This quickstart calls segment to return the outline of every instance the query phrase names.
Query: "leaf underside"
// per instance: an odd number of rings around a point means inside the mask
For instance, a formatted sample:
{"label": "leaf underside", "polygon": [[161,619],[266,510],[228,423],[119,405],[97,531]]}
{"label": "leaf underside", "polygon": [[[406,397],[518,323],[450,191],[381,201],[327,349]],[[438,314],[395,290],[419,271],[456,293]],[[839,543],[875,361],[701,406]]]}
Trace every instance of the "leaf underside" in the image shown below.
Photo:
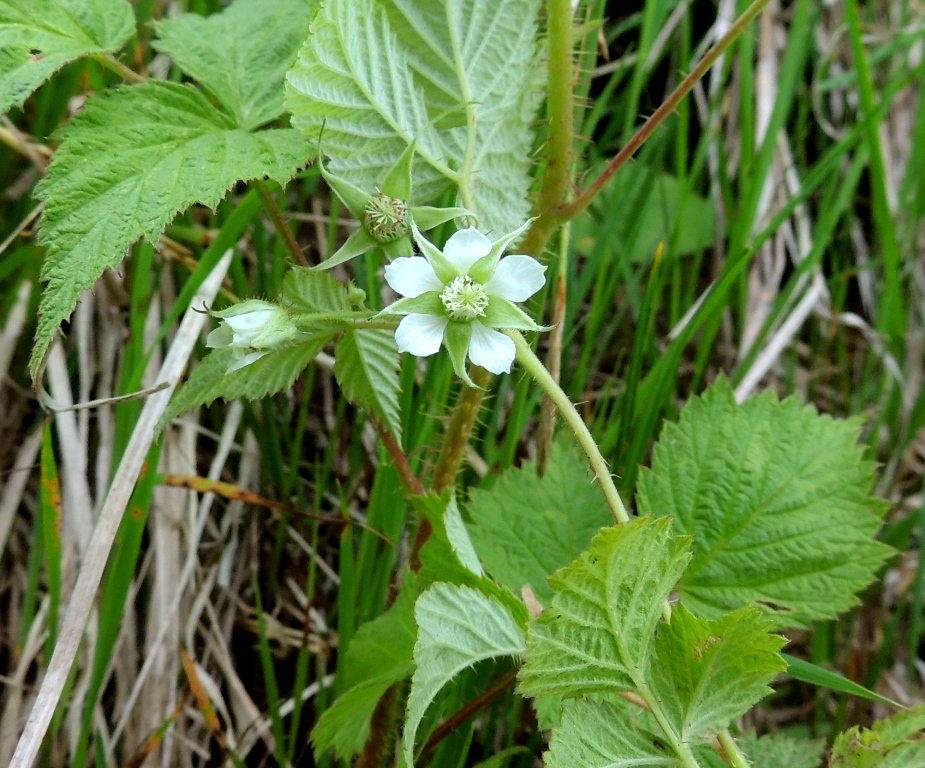
{"label": "leaf underside", "polygon": [[412,766],[416,732],[425,711],[442,687],[458,673],[482,660],[521,655],[525,650],[523,633],[517,621],[508,609],[498,601],[470,587],[439,583],[429,588],[418,600],[415,607],[415,617],[418,627],[418,636],[414,652],[416,668],[408,701],[403,738],[403,746],[406,764]]}
{"label": "leaf underside", "polygon": [[754,602],[774,618],[779,627],[808,625],[811,621],[832,618],[857,603],[856,593],[867,585],[892,549],[874,540],[880,525],[877,500],[870,496],[874,465],[862,459],[862,448],[857,444],[858,420],[837,421],[801,404],[795,397],[780,402],[770,391],[737,405],[728,382],[720,380],[700,398],[691,399],[678,424],[667,425],[655,449],[651,470],[643,470],[639,480],[638,510],[673,517],[678,531],[694,535],[693,558],[680,584],[681,598],[698,614],[713,617]]}
{"label": "leaf underside", "polygon": [[136,28],[131,4],[124,0],[0,0],[0,114],[21,105],[34,90],[65,64],[84,56],[117,51],[131,36]]}
{"label": "leaf underside", "polygon": [[372,194],[409,145],[415,143],[413,170],[415,202],[430,201],[461,178],[473,189],[482,230],[499,234],[515,229],[529,216],[529,155],[533,140],[532,127],[540,91],[536,81],[536,0],[466,0],[462,2],[422,0],[375,3],[371,0],[328,0],[313,23],[312,32],[289,75],[286,102],[293,115],[293,123],[313,139],[321,138],[323,152],[330,157],[330,170]]}
{"label": "leaf underside", "polygon": [[365,408],[386,425],[397,441],[401,441],[401,422],[399,410],[400,381],[399,372],[400,359],[394,333],[388,330],[351,330],[345,331],[335,348],[335,374],[345,396],[351,401]]}

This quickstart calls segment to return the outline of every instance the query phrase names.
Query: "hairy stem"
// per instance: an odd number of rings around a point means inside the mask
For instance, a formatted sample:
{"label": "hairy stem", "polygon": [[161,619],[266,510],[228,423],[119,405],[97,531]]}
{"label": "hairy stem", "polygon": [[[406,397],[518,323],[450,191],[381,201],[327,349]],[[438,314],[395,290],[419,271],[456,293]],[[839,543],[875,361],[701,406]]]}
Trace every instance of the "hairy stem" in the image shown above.
{"label": "hairy stem", "polygon": [[622,524],[629,522],[629,515],[614,483],[607,464],[594,439],[577,410],[520,333],[512,330],[504,331],[514,341],[517,359],[524,368],[543,389],[556,406],[560,414],[572,430],[585,453],[600,484],[606,500],[617,522]]}
{"label": "hairy stem", "polygon": [[734,768],[749,768],[750,764],[729,732],[728,727],[718,732],[718,739],[724,751],[726,762]]}
{"label": "hairy stem", "polygon": [[275,229],[285,245],[287,250],[298,265],[308,266],[308,263],[295,237],[275,199],[264,181],[257,179],[252,182],[253,186],[265,209],[272,221]]}
{"label": "hairy stem", "polygon": [[91,57],[102,66],[118,75],[127,82],[136,84],[146,82],[147,78],[131,69],[118,60],[113,54],[109,53],[104,54],[100,53]]}
{"label": "hairy stem", "polygon": [[666,100],[639,129],[602,172],[575,200],[548,211],[542,211],[528,232],[521,245],[522,252],[537,256],[543,252],[550,237],[557,227],[575,217],[587,207],[612,178],[676,108],[681,101],[704,76],[716,61],[749,26],[770,0],[755,0],[728,31],[704,56]]}
{"label": "hairy stem", "polygon": [[485,393],[484,389],[490,381],[490,372],[478,367],[472,367],[471,378],[477,387],[464,387],[462,391],[446,432],[443,445],[434,470],[432,485],[435,492],[440,493],[455,486],[456,478],[470,434],[477,418]]}

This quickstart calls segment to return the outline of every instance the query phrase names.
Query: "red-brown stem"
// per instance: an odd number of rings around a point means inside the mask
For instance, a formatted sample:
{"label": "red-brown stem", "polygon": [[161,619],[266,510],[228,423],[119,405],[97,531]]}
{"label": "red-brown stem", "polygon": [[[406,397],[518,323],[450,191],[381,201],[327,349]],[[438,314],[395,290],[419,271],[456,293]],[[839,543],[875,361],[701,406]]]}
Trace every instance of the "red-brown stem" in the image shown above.
{"label": "red-brown stem", "polygon": [[375,418],[370,418],[384,447],[389,454],[395,467],[403,486],[408,494],[412,496],[420,496],[425,494],[425,489],[419,478],[415,475],[404,452],[395,437],[382,422]]}
{"label": "red-brown stem", "polygon": [[432,736],[423,746],[419,748],[415,756],[420,757],[433,751],[440,742],[473,715],[496,699],[514,684],[517,678],[517,672],[512,672],[491,688],[481,694],[453,715],[436,729]]}
{"label": "red-brown stem", "polygon": [[254,188],[281,239],[295,262],[301,266],[308,266],[308,262],[305,256],[275,199],[264,181],[257,179],[252,182]]}

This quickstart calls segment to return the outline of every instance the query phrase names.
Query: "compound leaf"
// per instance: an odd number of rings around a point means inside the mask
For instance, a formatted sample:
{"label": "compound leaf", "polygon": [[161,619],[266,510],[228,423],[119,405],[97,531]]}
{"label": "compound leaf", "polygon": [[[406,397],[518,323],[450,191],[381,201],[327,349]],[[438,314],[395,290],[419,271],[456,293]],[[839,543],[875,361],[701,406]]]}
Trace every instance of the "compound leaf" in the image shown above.
{"label": "compound leaf", "polygon": [[693,741],[708,731],[726,727],[733,718],[740,716],[771,691],[768,685],[787,665],[777,652],[786,640],[769,633],[773,623],[756,608],[746,607],[713,621],[696,617],[681,604],[673,609],[670,622],[660,625],[650,683],[653,691],[676,734],[685,742]]}
{"label": "compound leaf", "polygon": [[156,49],[167,54],[185,73],[198,81],[214,95],[236,119],[237,126],[250,131],[283,115],[283,83],[286,73],[307,35],[312,9],[307,0],[236,0],[223,11],[206,17],[193,13],[185,13],[154,25],[159,38],[152,44]]}
{"label": "compound leaf", "polygon": [[412,681],[403,736],[405,761],[408,766],[413,766],[413,751],[417,729],[427,708],[441,688],[458,673],[482,660],[523,654],[525,649],[523,632],[518,622],[507,608],[499,602],[470,587],[439,583],[432,586],[420,596],[415,607],[415,617],[418,627],[418,637],[414,651],[414,660],[417,666]]}
{"label": "compound leaf", "polygon": [[568,565],[586,548],[596,532],[613,522],[599,485],[590,480],[587,463],[570,442],[559,440],[554,443],[545,475],[538,478],[534,463],[528,461],[522,467],[505,472],[491,488],[473,490],[466,508],[471,521],[470,536],[489,573],[518,594],[525,584],[529,584],[541,604],[548,605],[553,593],[546,580],[553,572]]}
{"label": "compound leaf", "polygon": [[677,425],[666,425],[654,453],[651,470],[643,470],[639,481],[638,510],[672,517],[679,531],[694,535],[693,559],[680,584],[682,600],[698,613],[712,618],[749,603],[758,603],[780,626],[807,626],[812,620],[829,619],[857,603],[856,593],[867,585],[892,549],[874,540],[881,521],[872,511],[881,504],[870,495],[874,464],[862,459],[862,449],[857,443],[860,422],[822,416],[793,397],[780,402],[769,392],[736,404],[729,382],[721,379],[701,397],[690,401]]}
{"label": "compound leaf", "polygon": [[33,91],[65,64],[83,56],[117,51],[135,31],[135,21],[131,4],[123,0],[0,0],[0,115],[12,107],[20,106]]}
{"label": "compound leaf", "polygon": [[672,535],[670,519],[649,516],[620,526],[604,529],[593,539],[588,550],[572,564],[553,575],[549,582],[555,592],[551,605],[528,627],[526,663],[520,674],[522,694],[534,697],[553,695],[576,696],[595,692],[636,691],[647,670],[654,643],[656,627],[662,614],[662,605],[677,582],[689,559],[689,538]]}
{"label": "compound leaf", "polygon": [[393,332],[381,329],[361,330],[350,329],[344,332],[335,349],[335,376],[348,400],[365,408],[386,425],[397,441],[401,441],[401,422],[399,414],[399,403],[400,383],[398,369],[400,364],[397,344]]}
{"label": "compound leaf", "polygon": [[301,267],[295,267],[288,270],[284,279],[280,303],[295,313],[330,313],[347,312],[350,308],[347,290],[343,284],[328,273],[315,271]]}
{"label": "compound leaf", "polygon": [[117,268],[127,248],[139,238],[155,239],[177,213],[197,202],[214,208],[230,187],[240,180],[268,177],[284,183],[305,163],[311,149],[297,131],[289,129],[250,133],[237,127],[232,117],[216,109],[201,92],[192,87],[150,80],[144,84],[114,89],[89,100],[83,113],[73,119],[58,133],[62,142],[49,169],[48,177],[37,187],[36,196],[46,201],[40,237],[47,250],[42,275],[47,284],[40,306],[40,318],[30,367],[34,377],[57,326],[70,315],[82,291],[89,288],[106,268]]}

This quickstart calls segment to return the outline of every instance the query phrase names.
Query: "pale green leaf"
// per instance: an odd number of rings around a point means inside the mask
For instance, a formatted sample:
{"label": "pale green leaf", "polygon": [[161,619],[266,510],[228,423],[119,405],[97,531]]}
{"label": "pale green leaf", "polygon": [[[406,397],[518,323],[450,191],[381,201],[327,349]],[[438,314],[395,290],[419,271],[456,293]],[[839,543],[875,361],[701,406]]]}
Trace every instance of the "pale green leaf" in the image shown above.
{"label": "pale green leaf", "polygon": [[412,657],[416,634],[413,612],[417,592],[416,581],[408,576],[396,601],[385,613],[361,626],[352,639],[342,661],[345,672],[344,679],[347,689],[322,715],[312,732],[312,740],[318,761],[327,750],[333,746],[339,759],[347,760],[362,749],[369,737],[370,723],[380,698],[394,684],[409,676],[413,670]]}
{"label": "pale green leaf", "polygon": [[450,500],[443,518],[446,532],[450,545],[461,563],[469,570],[477,576],[484,576],[484,572],[480,561],[461,516],[455,496],[453,495]]}
{"label": "pale green leaf", "polygon": [[416,74],[415,82],[423,88],[431,116],[443,118],[437,125],[457,126],[441,131],[447,153],[464,172],[469,125],[475,127],[476,136],[471,174],[480,226],[498,236],[517,228],[529,217],[530,159],[533,142],[533,126],[541,94],[536,22],[540,4],[537,0],[386,0],[385,4],[392,27],[407,51],[408,62]]}
{"label": "pale green leaf", "polygon": [[756,768],[820,768],[823,752],[826,746],[824,739],[797,738],[784,735],[766,735],[756,739],[753,734],[736,740],[739,746]]}
{"label": "pale green leaf", "polygon": [[162,426],[178,415],[195,406],[210,403],[220,397],[227,401],[239,398],[254,400],[289,389],[299,374],[315,357],[329,339],[325,336],[312,336],[294,345],[282,348],[264,356],[252,363],[229,374],[228,370],[236,359],[236,350],[229,348],[216,349],[208,354],[195,369],[189,379],[172,399],[166,413],[160,422]]}
{"label": "pale green leaf", "polygon": [[422,594],[415,607],[418,636],[414,651],[414,660],[417,666],[412,681],[403,736],[405,762],[411,766],[417,728],[427,708],[442,687],[461,671],[483,660],[508,656],[519,656],[525,651],[524,636],[518,622],[506,607],[497,601],[469,587],[438,583]]}
{"label": "pale green leaf", "polygon": [[391,30],[384,10],[371,0],[327,0],[313,21],[311,32],[287,77],[286,104],[293,116],[292,123],[316,141],[323,132],[323,152],[330,157],[329,170],[371,193],[375,192],[409,145],[416,140],[416,159],[412,167],[416,196],[420,199],[432,198],[446,188],[455,175],[446,163],[441,143],[429,120],[422,93],[413,80],[403,48]]}
{"label": "pale green leaf", "polygon": [[294,313],[335,313],[346,312],[350,309],[347,290],[343,284],[328,273],[320,272],[301,267],[296,267],[289,270],[284,279],[280,303]]}
{"label": "pale green leaf", "polygon": [[525,584],[529,584],[540,602],[546,606],[553,597],[546,580],[554,571],[567,565],[583,552],[599,529],[613,522],[599,485],[590,478],[586,459],[578,453],[570,441],[561,438],[554,443],[545,474],[540,479],[532,462],[525,463],[521,468],[507,470],[489,490],[474,489],[466,509],[471,521],[470,536],[489,573],[518,594]]}
{"label": "pale green leaf", "polygon": [[127,248],[140,237],[154,241],[175,215],[196,202],[215,208],[228,189],[240,180],[269,177],[285,183],[306,161],[311,148],[296,130],[288,129],[249,133],[238,128],[230,115],[216,109],[201,92],[191,87],[151,80],[143,84],[115,89],[88,100],[84,112],[73,119],[58,133],[62,141],[46,176],[35,192],[45,203],[40,236],[47,250],[42,275],[47,284],[40,307],[40,317],[31,364],[34,376],[57,326],[70,315],[83,290],[90,288],[105,269],[118,267]]}
{"label": "pale green leaf", "polygon": [[414,191],[418,202],[432,199],[450,183],[457,183],[472,191],[481,229],[500,235],[518,227],[529,215],[527,196],[531,183],[529,159],[533,141],[532,127],[541,93],[538,81],[536,34],[537,0],[466,0],[462,2],[423,0],[377,4],[370,0],[329,0],[313,23],[312,32],[288,76],[287,103],[293,114],[293,123],[315,138],[323,131],[323,152],[330,157],[331,171],[372,193],[408,146],[415,140]]}
{"label": "pale green leaf", "polygon": [[135,31],[135,21],[132,8],[127,0],[0,0],[0,114],[23,103],[32,92],[66,63],[84,56],[117,51]]}
{"label": "pale green leaf", "polygon": [[662,607],[689,560],[689,538],[672,535],[670,519],[649,516],[623,525],[602,530],[593,540],[588,550],[572,564],[553,575],[549,581],[555,593],[550,606],[528,627],[528,650],[521,676],[520,691],[527,696],[582,695],[594,692],[636,691],[647,671]]}
{"label": "pale green leaf", "polygon": [[286,72],[307,35],[312,12],[309,0],[234,0],[224,11],[205,17],[190,12],[155,24],[158,39],[151,45],[169,56],[180,69],[206,87],[234,116],[239,127],[251,130],[283,115],[283,84]]}
{"label": "pale green leaf", "polygon": [[347,400],[366,408],[376,418],[384,423],[397,441],[401,441],[401,424],[398,401],[400,390],[398,350],[393,331],[385,330],[351,330],[345,331],[335,348],[335,375]]}
{"label": "pale green leaf", "polygon": [[682,765],[668,744],[645,727],[646,723],[639,720],[625,707],[606,701],[577,700],[564,702],[561,725],[553,729],[549,750],[544,757],[545,768],[634,768],[638,766],[669,766],[676,768]]}
{"label": "pale green leaf", "polygon": [[768,685],[787,666],[778,652],[786,640],[769,632],[772,624],[758,609],[746,607],[713,621],[696,617],[682,605],[677,605],[672,612],[670,622],[659,627],[650,683],[653,692],[675,733],[684,741],[692,741],[709,731],[727,727],[733,718],[740,716],[771,691]]}
{"label": "pale green leaf", "polygon": [[754,601],[782,626],[805,626],[814,620],[831,618],[857,603],[856,593],[867,585],[892,549],[874,540],[881,521],[872,511],[879,503],[870,496],[874,465],[862,459],[862,449],[857,443],[860,422],[833,420],[791,398],[781,402],[770,392],[750,398],[738,406],[728,383],[722,379],[701,397],[690,401],[677,425],[667,425],[654,451],[652,467],[640,475],[637,509],[673,517],[678,531],[694,535],[693,559],[680,584],[682,600],[698,613],[712,618]]}
{"label": "pale green leaf", "polygon": [[855,727],[837,737],[833,745],[828,768],[925,768],[925,740],[921,737],[925,731],[925,705],[898,713],[889,719],[875,723],[871,729]]}

